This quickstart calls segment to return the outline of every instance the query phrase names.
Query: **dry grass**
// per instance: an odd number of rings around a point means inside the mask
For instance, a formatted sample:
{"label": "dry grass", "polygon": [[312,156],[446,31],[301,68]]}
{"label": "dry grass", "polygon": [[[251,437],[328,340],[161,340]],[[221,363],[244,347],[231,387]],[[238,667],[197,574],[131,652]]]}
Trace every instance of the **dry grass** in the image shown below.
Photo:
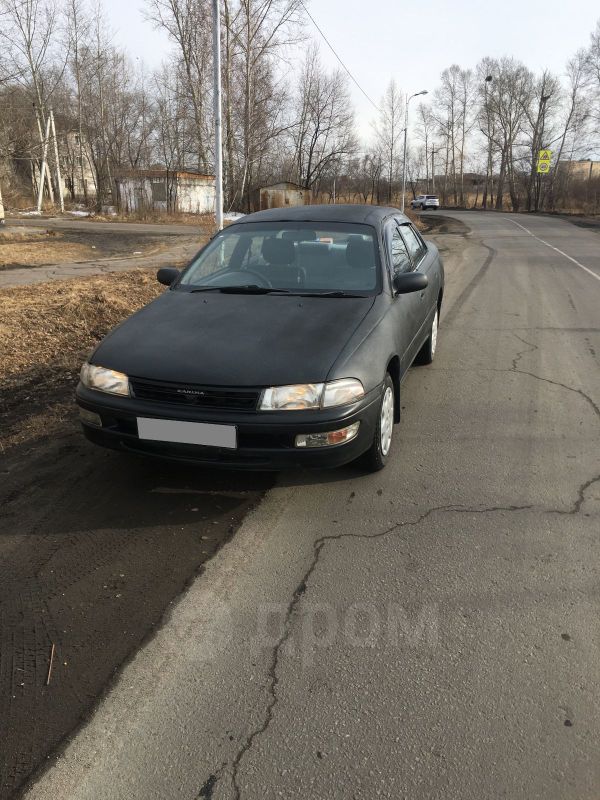
{"label": "dry grass", "polygon": [[406,208],[404,213],[411,221],[418,230],[422,231],[426,229],[426,225],[424,223],[416,213],[410,208]]}
{"label": "dry grass", "polygon": [[23,241],[16,243],[0,243],[0,269],[9,265],[21,265],[29,267],[41,266],[50,264],[91,260],[97,257],[95,249],[83,244],[71,243],[65,243],[58,241]]}
{"label": "dry grass", "polygon": [[71,413],[73,392],[81,364],[89,352],[106,333],[130,314],[158,296],[163,289],[155,280],[154,271],[136,270],[97,276],[0,290],[0,411],[6,420],[0,445],[5,447],[48,433]]}
{"label": "dry grass", "polygon": [[187,225],[202,229],[206,233],[212,235],[215,231],[215,218],[213,214],[200,214],[168,213],[150,209],[142,209],[138,211],[130,213],[119,213],[110,216],[96,213],[86,219],[86,221],[111,222],[147,223],[162,224],[178,224]]}
{"label": "dry grass", "polygon": [[0,270],[15,267],[33,267],[52,264],[63,264],[71,262],[85,262],[108,258],[129,258],[135,254],[148,256],[164,251],[173,243],[174,238],[119,230],[110,232],[83,230],[76,229],[63,231],[41,229],[33,226],[9,226],[0,233]]}
{"label": "dry grass", "polygon": [[3,353],[0,369],[0,380],[4,384],[25,372],[51,364],[60,364],[65,367],[77,368],[79,356],[91,348],[106,332],[131,313],[159,295],[162,289],[155,279],[154,271],[136,270],[130,272],[112,273],[104,275],[0,290],[0,349]]}

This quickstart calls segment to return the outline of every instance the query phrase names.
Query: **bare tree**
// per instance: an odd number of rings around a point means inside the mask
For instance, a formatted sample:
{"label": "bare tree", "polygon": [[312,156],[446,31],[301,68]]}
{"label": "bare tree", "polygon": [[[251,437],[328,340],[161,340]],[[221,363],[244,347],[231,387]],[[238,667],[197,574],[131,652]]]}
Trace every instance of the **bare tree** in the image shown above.
{"label": "bare tree", "polygon": [[393,187],[400,168],[399,161],[401,146],[401,140],[404,129],[404,105],[405,99],[403,94],[393,79],[389,83],[381,103],[379,116],[376,125],[376,146],[383,163],[387,180],[388,194],[388,202],[392,203],[393,195]]}
{"label": "bare tree", "polygon": [[[434,116],[429,105],[422,102],[417,106],[417,119],[415,131],[417,139],[421,141],[423,145],[423,163],[425,174],[425,192],[434,191],[430,186],[430,156],[433,152],[435,148],[434,142],[435,128],[436,125]],[[431,162],[431,174],[433,178],[433,170],[434,166],[432,157]]]}
{"label": "bare tree", "polygon": [[317,189],[320,181],[330,172],[335,173],[344,158],[348,157],[355,149],[354,118],[346,77],[338,70],[328,74],[321,65],[317,47],[313,46],[308,50],[303,63],[293,110],[296,121],[292,129],[292,139],[294,147],[294,176],[298,183],[306,188]]}
{"label": "bare tree", "polygon": [[189,94],[194,116],[197,145],[197,166],[199,170],[208,171],[209,166],[208,153],[208,145],[210,126],[210,107],[211,77],[211,16],[209,0],[147,0],[148,16],[157,26],[162,27],[177,46],[184,68],[187,79],[186,89]]}
{"label": "bare tree", "polygon": [[[0,0],[0,13],[2,20],[0,27],[0,40],[4,53],[4,60],[10,64],[13,75],[26,89],[30,94],[37,123],[40,145],[32,145],[32,157],[40,154],[48,115],[48,107],[54,93],[61,80],[67,58],[59,56],[58,27],[58,11],[54,0]],[[48,191],[51,199],[53,195],[50,173],[46,170],[45,174],[48,182]]]}
{"label": "bare tree", "polygon": [[69,0],[67,11],[67,28],[71,58],[70,65],[75,85],[77,109],[77,134],[78,162],[81,186],[85,204],[88,204],[88,188],[85,176],[85,158],[87,157],[84,146],[83,121],[82,72],[82,53],[89,38],[91,27],[91,21],[88,16],[82,0]]}

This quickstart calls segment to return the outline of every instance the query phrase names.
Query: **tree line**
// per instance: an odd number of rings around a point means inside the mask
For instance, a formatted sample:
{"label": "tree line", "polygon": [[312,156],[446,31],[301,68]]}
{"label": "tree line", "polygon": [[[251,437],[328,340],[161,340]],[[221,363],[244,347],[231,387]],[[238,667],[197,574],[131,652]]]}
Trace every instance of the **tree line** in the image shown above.
{"label": "tree line", "polygon": [[[514,58],[484,59],[472,70],[453,64],[442,72],[438,86],[430,89],[426,102],[412,106],[406,165],[402,163],[407,94],[391,79],[374,113],[371,135],[365,143],[358,134],[348,78],[343,70],[326,68],[312,37],[303,0],[221,0],[224,174],[226,207],[240,212],[254,208],[258,187],[282,180],[294,182],[322,201],[398,203],[404,165],[411,196],[418,192],[438,193],[444,205],[523,209],[597,208],[600,204],[600,172],[585,174],[568,166],[581,159],[598,157],[600,150],[600,21],[588,43],[568,61],[563,75],[536,74]],[[167,36],[172,48],[162,67],[150,72],[115,43],[101,7],[77,0],[0,0],[0,176],[5,192],[36,192],[49,114],[54,113],[65,182],[74,199],[99,206],[116,202],[115,177],[121,170],[142,168],[187,169],[211,175],[214,163],[212,93],[212,21],[210,0],[145,0],[144,13]],[[537,154],[542,147],[554,151],[549,173],[537,173]],[[57,191],[55,170],[46,177],[48,194]],[[93,196],[84,177],[93,175]]]}

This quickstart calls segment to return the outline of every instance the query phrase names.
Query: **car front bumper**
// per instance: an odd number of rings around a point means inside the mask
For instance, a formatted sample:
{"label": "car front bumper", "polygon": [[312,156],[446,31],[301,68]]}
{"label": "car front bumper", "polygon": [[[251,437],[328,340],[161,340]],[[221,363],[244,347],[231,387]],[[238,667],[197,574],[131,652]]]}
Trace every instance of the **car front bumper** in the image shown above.
{"label": "car front bumper", "polygon": [[[103,425],[97,426],[81,419],[84,435],[95,444],[135,454],[220,467],[272,470],[299,467],[336,467],[353,461],[368,449],[372,442],[377,423],[381,393],[381,386],[372,391],[360,402],[348,407],[314,411],[246,412],[221,411],[182,407],[111,395],[86,388],[80,383],[77,388],[76,401],[81,408],[99,415]],[[171,420],[182,420],[236,426],[238,447],[233,449],[139,439],[137,417]],[[361,422],[358,433],[350,442],[318,448],[299,448],[295,446],[295,437],[300,434],[334,431],[351,425],[357,421]]]}

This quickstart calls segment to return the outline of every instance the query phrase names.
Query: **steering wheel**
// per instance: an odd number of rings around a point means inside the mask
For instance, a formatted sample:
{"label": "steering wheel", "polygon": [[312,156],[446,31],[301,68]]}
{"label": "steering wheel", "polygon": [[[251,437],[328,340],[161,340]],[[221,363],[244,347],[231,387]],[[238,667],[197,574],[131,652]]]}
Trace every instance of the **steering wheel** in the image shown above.
{"label": "steering wheel", "polygon": [[216,279],[207,281],[208,284],[223,287],[236,285],[238,282],[243,285],[250,283],[247,279],[248,276],[252,276],[259,287],[264,288],[273,288],[271,282],[260,272],[248,269],[236,270],[228,272],[215,276]]}

